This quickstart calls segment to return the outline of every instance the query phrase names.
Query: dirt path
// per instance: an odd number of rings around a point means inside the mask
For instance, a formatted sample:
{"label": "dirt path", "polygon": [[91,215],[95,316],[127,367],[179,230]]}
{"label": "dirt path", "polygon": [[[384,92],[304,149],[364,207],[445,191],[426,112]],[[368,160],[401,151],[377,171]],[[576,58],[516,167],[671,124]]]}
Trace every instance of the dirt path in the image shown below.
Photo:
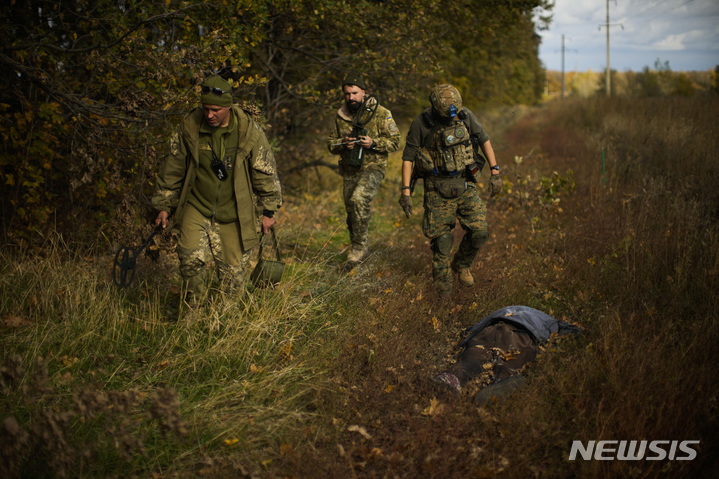
{"label": "dirt path", "polygon": [[[526,176],[550,176],[558,167],[571,164],[571,159],[544,155],[543,134],[536,112],[524,118],[498,142],[497,153],[505,178],[514,184],[503,197],[488,200],[488,219],[491,236],[473,268],[477,286],[470,289],[456,289],[450,299],[439,299],[431,285],[428,243],[420,232],[421,194],[414,197],[416,215],[391,232],[385,244],[375,250],[375,257],[355,273],[358,282],[366,284],[357,295],[363,301],[354,312],[356,328],[338,342],[341,352],[331,371],[336,389],[318,402],[334,417],[322,417],[316,431],[329,430],[334,433],[312,439],[313,430],[308,435],[309,444],[287,455],[285,466],[300,477],[454,477],[469,473],[469,477],[490,477],[510,466],[510,459],[497,452],[497,443],[505,434],[491,408],[476,408],[471,399],[480,385],[468,386],[460,398],[454,398],[437,388],[429,379],[453,361],[462,331],[490,312],[517,302],[517,297],[542,296],[554,287],[544,273],[533,275],[527,273],[543,263],[542,254],[534,249],[532,215],[517,199],[518,183]],[[396,204],[396,187],[383,188],[377,202],[381,214],[400,216],[401,212]],[[520,168],[513,162],[515,156],[525,156]],[[461,236],[461,228],[455,230],[456,240]],[[544,234],[557,235],[553,229]]]}

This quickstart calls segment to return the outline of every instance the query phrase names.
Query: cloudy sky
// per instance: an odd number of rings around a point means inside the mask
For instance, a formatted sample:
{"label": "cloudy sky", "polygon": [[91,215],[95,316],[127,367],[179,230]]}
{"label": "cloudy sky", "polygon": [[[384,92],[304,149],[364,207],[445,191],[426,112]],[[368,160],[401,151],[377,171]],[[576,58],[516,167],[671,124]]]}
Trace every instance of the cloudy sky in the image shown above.
{"label": "cloudy sky", "polygon": [[[610,44],[610,68],[619,71],[640,71],[646,66],[653,68],[657,58],[664,64],[667,60],[672,71],[713,69],[719,62],[719,0],[609,0]],[[565,35],[565,71],[603,71],[606,67],[606,0],[555,0],[553,18],[548,31],[541,32],[540,56],[546,68],[553,70],[561,70],[561,57],[562,35]]]}

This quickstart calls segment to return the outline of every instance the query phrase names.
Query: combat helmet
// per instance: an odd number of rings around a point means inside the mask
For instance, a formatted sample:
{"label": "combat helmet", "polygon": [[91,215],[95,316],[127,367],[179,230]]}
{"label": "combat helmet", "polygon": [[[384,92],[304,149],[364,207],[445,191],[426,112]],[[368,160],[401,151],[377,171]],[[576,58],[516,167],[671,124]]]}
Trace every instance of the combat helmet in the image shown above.
{"label": "combat helmet", "polygon": [[429,97],[429,101],[436,112],[441,116],[447,118],[454,118],[462,109],[462,99],[458,90],[453,86],[449,84],[442,84],[433,88],[433,89]]}

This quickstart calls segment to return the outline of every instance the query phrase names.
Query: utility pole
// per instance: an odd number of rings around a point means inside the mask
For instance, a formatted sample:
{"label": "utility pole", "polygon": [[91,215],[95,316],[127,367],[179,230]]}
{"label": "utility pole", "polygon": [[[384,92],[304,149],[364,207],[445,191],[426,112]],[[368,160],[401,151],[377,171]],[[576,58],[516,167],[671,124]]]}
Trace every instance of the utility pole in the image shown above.
{"label": "utility pole", "polygon": [[561,72],[561,99],[564,100],[565,96],[565,45],[564,41],[565,37],[562,33],[562,42],[561,59],[562,57],[561,64],[562,65]]}
{"label": "utility pole", "polygon": [[[577,50],[573,49],[565,49],[565,36],[566,35],[562,34],[561,58],[561,99],[564,100],[565,96],[565,53],[567,50],[577,52]],[[576,65],[575,70],[576,72]]]}
{"label": "utility pole", "polygon": [[610,35],[609,12],[609,0],[606,0],[606,35],[607,39],[606,42],[607,54],[606,77],[606,92],[607,96],[611,96],[611,81],[610,58]]}
{"label": "utility pole", "polygon": [[[609,23],[609,0],[606,0],[606,22],[604,25],[599,25],[599,30],[603,26],[606,28],[606,44],[607,54],[606,77],[606,92],[607,96],[611,96],[611,80],[610,57],[610,26],[613,25]],[[619,25],[623,28],[623,24],[613,24],[615,25]]]}

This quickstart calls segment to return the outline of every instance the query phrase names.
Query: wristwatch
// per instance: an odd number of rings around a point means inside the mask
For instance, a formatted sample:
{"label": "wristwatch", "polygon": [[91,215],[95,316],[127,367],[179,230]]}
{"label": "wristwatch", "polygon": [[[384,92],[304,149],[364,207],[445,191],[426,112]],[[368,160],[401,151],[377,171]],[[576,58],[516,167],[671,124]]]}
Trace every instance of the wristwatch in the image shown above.
{"label": "wristwatch", "polygon": [[491,170],[499,171],[500,169],[498,165],[493,165],[495,166],[491,166],[490,169]]}

